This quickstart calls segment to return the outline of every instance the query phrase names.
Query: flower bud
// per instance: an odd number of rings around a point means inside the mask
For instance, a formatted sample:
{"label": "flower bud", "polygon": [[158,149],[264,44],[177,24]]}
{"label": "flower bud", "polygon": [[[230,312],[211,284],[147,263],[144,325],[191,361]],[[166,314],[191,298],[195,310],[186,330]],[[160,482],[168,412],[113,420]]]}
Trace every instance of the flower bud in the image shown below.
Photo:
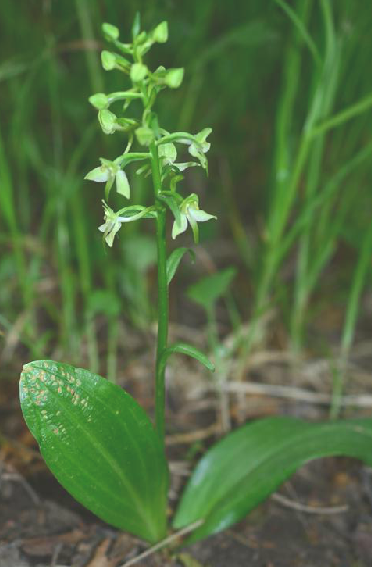
{"label": "flower bud", "polygon": [[165,78],[165,83],[171,88],[177,88],[181,85],[183,78],[184,73],[184,69],[182,68],[176,68],[168,71]]}
{"label": "flower bud", "polygon": [[142,44],[146,41],[147,37],[148,34],[144,31],[141,31],[136,38],[136,43],[138,44]]}
{"label": "flower bud", "polygon": [[116,66],[116,55],[108,51],[105,50],[101,52],[101,60],[104,70],[109,71],[115,68]]}
{"label": "flower bud", "polygon": [[105,134],[112,134],[115,132],[116,128],[116,115],[109,110],[105,109],[99,111],[98,116],[99,121],[102,129]]}
{"label": "flower bud", "polygon": [[140,145],[145,146],[149,146],[154,139],[154,135],[153,131],[149,128],[145,127],[141,127],[136,129],[136,136],[138,141]]}
{"label": "flower bud", "polygon": [[102,29],[104,36],[105,34],[106,39],[113,41],[118,40],[119,36],[119,30],[117,27],[107,23],[102,24]]}
{"label": "flower bud", "polygon": [[167,41],[168,37],[168,25],[167,21],[163,21],[154,29],[153,34],[153,40],[158,43],[164,43]]}
{"label": "flower bud", "polygon": [[143,80],[147,74],[148,73],[148,69],[146,65],[140,63],[136,63],[132,65],[130,72],[130,77],[133,82],[139,82]]}
{"label": "flower bud", "polygon": [[89,97],[89,101],[96,109],[100,110],[105,109],[108,107],[109,101],[107,96],[103,93],[97,93]]}

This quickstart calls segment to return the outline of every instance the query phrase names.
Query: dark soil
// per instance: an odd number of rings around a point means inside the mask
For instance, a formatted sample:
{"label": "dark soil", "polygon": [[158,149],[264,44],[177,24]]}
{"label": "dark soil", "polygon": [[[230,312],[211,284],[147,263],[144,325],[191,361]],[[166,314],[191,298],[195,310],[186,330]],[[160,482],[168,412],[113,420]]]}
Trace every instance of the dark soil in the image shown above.
{"label": "dark soil", "polygon": [[[180,559],[170,559],[159,552],[137,564],[146,566],[195,567],[201,564],[205,567],[329,567],[366,567],[372,565],[372,517],[371,512],[372,478],[369,471],[352,461],[344,459],[330,459],[314,462],[304,467],[282,487],[281,494],[295,502],[314,507],[337,507],[331,513],[327,509],[311,514],[307,508],[296,510],[272,499],[259,507],[245,520],[231,529],[184,549]],[[76,513],[77,505],[62,489],[57,488],[55,493],[65,506],[44,498],[41,491],[39,498],[33,494],[20,476],[3,467],[1,479],[0,508],[0,567],[118,567],[144,550],[145,546],[134,538],[95,521],[82,510]],[[48,492],[56,485],[55,480],[49,479]],[[191,563],[192,557],[200,563]]]}
{"label": "dark soil", "polygon": [[[233,528],[184,549],[176,556],[171,557],[159,552],[139,561],[136,565],[158,567],[372,567],[372,471],[350,459],[334,458],[315,461],[303,467],[274,495]],[[0,394],[0,567],[120,567],[147,549],[145,544],[104,524],[74,501],[55,480],[46,468],[34,442],[23,421],[17,398],[17,382],[3,380]],[[185,479],[184,474],[192,468],[189,458],[196,459],[218,436],[218,414],[215,397],[209,393],[187,398],[187,391],[195,385],[191,377],[195,367],[174,368],[174,382],[168,397],[169,427],[168,449],[173,479],[170,502],[173,509]],[[243,419],[282,413],[317,419],[326,417],[325,408],[298,402],[251,395],[245,408]],[[126,388],[151,412],[151,394],[148,387],[148,360],[142,360],[126,369]],[[232,398],[230,407],[233,427],[242,413]],[[277,365],[273,374],[264,369],[265,381],[270,381],[271,374],[282,383],[282,369]],[[249,379],[259,381],[263,377],[256,369]],[[186,389],[180,386],[186,382],[182,373],[187,374],[188,385]],[[204,379],[195,374],[195,384]]]}

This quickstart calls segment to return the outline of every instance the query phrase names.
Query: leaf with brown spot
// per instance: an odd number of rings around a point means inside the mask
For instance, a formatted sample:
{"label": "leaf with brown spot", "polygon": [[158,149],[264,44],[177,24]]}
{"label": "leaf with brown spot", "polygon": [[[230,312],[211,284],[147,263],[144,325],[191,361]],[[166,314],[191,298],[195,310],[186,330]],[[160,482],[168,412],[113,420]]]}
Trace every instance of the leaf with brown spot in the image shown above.
{"label": "leaf with brown spot", "polygon": [[89,371],[53,361],[35,361],[25,366],[20,379],[20,401],[26,423],[39,444],[41,452],[48,466],[61,484],[81,503],[109,524],[136,535],[153,544],[166,536],[166,510],[168,479],[167,463],[158,437],[146,413],[133,398],[120,387]]}

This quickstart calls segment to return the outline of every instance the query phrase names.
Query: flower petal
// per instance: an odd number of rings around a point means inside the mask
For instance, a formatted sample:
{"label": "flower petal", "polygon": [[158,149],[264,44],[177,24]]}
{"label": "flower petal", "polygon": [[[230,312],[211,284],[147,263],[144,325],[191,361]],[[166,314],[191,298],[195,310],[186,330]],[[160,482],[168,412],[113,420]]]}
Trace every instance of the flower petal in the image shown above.
{"label": "flower petal", "polygon": [[107,182],[110,176],[110,172],[108,168],[104,166],[100,166],[100,167],[95,168],[86,174],[85,179],[94,181],[95,182]]}
{"label": "flower petal", "polygon": [[188,168],[193,167],[200,166],[200,164],[195,162],[184,162],[180,163],[173,163],[172,165],[174,169],[175,167],[178,171],[182,172]]}
{"label": "flower petal", "polygon": [[130,188],[129,181],[128,181],[126,173],[122,170],[118,170],[116,174],[116,187],[117,193],[121,194],[122,195],[128,199],[130,198]]}
{"label": "flower petal", "polygon": [[181,214],[180,219],[180,223],[179,223],[175,220],[173,224],[172,233],[172,238],[174,239],[180,234],[184,232],[187,228],[187,217],[185,214]]}
{"label": "flower petal", "polygon": [[197,222],[203,222],[207,221],[211,219],[216,219],[216,216],[212,215],[209,214],[202,210],[193,208],[192,207],[188,207],[188,216],[190,217]]}
{"label": "flower petal", "polygon": [[177,157],[177,153],[176,146],[172,143],[166,143],[159,146],[159,157],[164,158],[164,162],[167,164],[171,164],[175,161]]}
{"label": "flower petal", "polygon": [[207,170],[208,164],[207,159],[204,154],[202,149],[194,143],[192,143],[189,148],[188,150],[190,154],[198,159],[202,167]]}
{"label": "flower petal", "polygon": [[105,233],[104,235],[104,239],[108,246],[112,247],[115,236],[120,229],[121,227],[121,223],[118,218],[114,221],[107,221],[103,226],[102,224],[99,228],[100,231]]}
{"label": "flower petal", "polygon": [[[199,132],[195,137],[200,144],[206,143],[206,138],[211,134],[212,130],[212,128],[205,128]],[[211,145],[209,144],[208,144],[209,146]]]}

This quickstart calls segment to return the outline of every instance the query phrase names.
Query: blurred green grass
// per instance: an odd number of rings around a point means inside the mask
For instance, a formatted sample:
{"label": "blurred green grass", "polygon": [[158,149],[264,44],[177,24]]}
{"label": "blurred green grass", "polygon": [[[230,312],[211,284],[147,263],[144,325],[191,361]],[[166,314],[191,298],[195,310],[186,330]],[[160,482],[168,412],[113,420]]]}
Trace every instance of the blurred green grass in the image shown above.
{"label": "blurred green grass", "polygon": [[[167,0],[119,0],[57,2],[50,0],[17,3],[3,0],[0,6],[0,85],[2,95],[0,105],[0,323],[7,332],[17,326],[21,340],[32,356],[42,357],[52,350],[74,362],[81,362],[82,348],[91,368],[104,372],[96,318],[103,315],[108,336],[108,371],[111,378],[116,374],[117,320],[122,315],[133,325],[146,328],[153,318],[152,299],[146,277],[155,259],[150,236],[139,223],[126,227],[119,244],[107,254],[97,229],[102,217],[100,197],[82,176],[96,164],[99,156],[110,157],[120,150],[120,136],[103,136],[87,99],[92,92],[121,90],[121,75],[103,73],[98,56],[104,45],[99,31],[102,20],[119,25],[123,39],[128,36],[135,11],[140,10],[145,30],[165,19],[169,21],[170,41],[151,52],[151,63],[185,67],[185,82],[179,91],[164,94],[159,107],[160,122],[166,129],[198,131],[207,126],[213,127],[210,175],[206,182],[193,175],[187,183],[201,192],[203,207],[219,216],[215,234],[203,233],[206,248],[214,239],[228,241],[241,273],[237,303],[243,320],[250,318],[254,324],[243,349],[243,360],[257,341],[260,318],[272,305],[287,325],[290,346],[298,355],[307,343],[307,331],[318,305],[331,300],[344,314],[342,354],[346,359],[351,348],[362,293],[371,278],[371,127],[372,81],[370,72],[372,15],[368,1],[329,0],[288,2],[283,0],[235,2],[233,8],[222,0],[178,2]],[[343,275],[330,297],[325,297],[324,277],[332,270]],[[149,187],[133,178],[136,195],[145,203]],[[132,261],[138,250],[143,250],[144,262]]]}

